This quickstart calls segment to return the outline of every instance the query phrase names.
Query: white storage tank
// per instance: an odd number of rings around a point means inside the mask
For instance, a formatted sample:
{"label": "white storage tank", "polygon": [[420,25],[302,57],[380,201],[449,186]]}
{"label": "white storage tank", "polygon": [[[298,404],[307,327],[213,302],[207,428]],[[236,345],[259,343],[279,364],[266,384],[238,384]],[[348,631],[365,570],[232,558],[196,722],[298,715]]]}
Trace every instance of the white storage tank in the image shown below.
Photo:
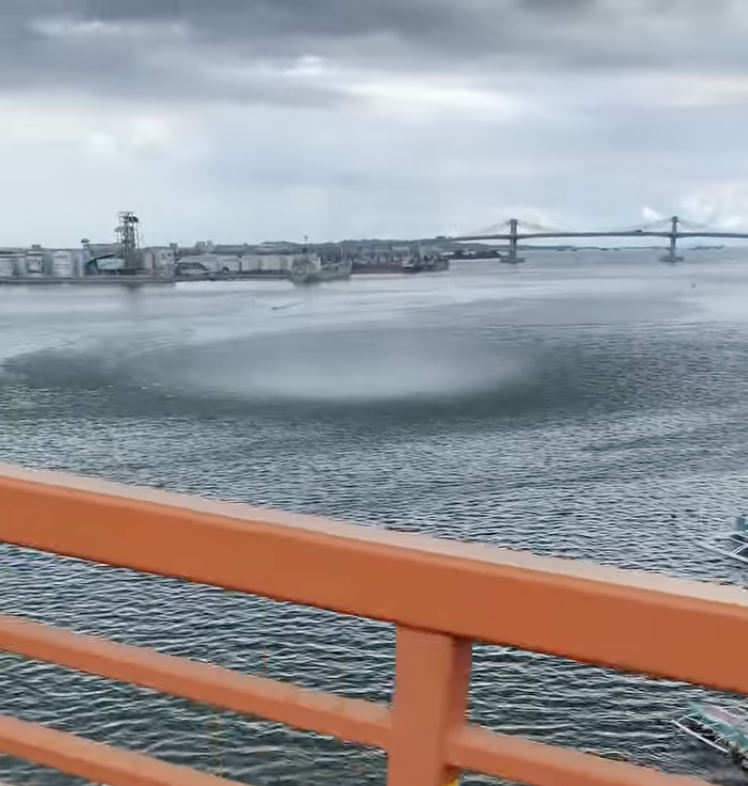
{"label": "white storage tank", "polygon": [[256,272],[260,270],[261,260],[259,256],[255,255],[245,255],[241,261],[241,268],[243,272]]}
{"label": "white storage tank", "polygon": [[272,273],[279,273],[284,269],[282,264],[284,257],[276,254],[269,254],[262,257],[261,271]]}
{"label": "white storage tank", "polygon": [[156,274],[164,276],[170,276],[174,274],[175,260],[175,254],[173,248],[160,248],[154,250],[153,270]]}
{"label": "white storage tank", "polygon": [[150,274],[155,268],[155,251],[152,249],[144,249],[142,253],[142,260],[143,270]]}
{"label": "white storage tank", "polygon": [[72,276],[76,278],[83,277],[85,272],[86,252],[82,249],[71,249],[72,272]]}
{"label": "white storage tank", "polygon": [[15,276],[16,265],[15,258],[11,256],[0,257],[0,278],[9,278]]}
{"label": "white storage tank", "polygon": [[53,252],[52,251],[50,273],[54,278],[72,278],[75,274],[75,257],[72,251],[68,250],[58,250]]}
{"label": "white storage tank", "polygon": [[156,276],[172,275],[174,267],[174,252],[169,248],[160,248],[155,247],[143,249],[143,266],[145,271]]}

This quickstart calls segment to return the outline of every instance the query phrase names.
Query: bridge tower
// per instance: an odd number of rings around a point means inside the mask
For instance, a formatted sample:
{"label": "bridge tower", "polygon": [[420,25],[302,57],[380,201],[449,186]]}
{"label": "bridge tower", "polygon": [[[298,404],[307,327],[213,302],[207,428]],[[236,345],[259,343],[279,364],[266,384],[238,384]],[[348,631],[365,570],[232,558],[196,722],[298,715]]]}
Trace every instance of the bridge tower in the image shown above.
{"label": "bridge tower", "polygon": [[518,219],[512,218],[509,222],[509,230],[510,228],[508,254],[502,261],[508,264],[516,265],[525,261],[525,259],[518,256]]}
{"label": "bridge tower", "polygon": [[677,254],[677,242],[679,226],[679,217],[674,215],[671,219],[671,230],[669,236],[669,248],[667,253],[661,257],[661,261],[673,264],[679,262],[683,261],[684,257]]}

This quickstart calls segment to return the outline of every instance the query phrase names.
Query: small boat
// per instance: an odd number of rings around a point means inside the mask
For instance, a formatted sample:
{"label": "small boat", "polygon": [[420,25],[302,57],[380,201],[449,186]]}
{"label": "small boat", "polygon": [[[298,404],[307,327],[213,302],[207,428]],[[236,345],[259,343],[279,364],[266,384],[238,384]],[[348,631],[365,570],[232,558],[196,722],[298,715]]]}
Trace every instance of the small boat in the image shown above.
{"label": "small boat", "polygon": [[290,280],[297,285],[311,285],[329,281],[346,280],[351,277],[352,269],[352,262],[346,259],[332,260],[324,260],[317,256],[306,255],[293,262],[289,275]]}
{"label": "small boat", "polygon": [[744,768],[748,767],[748,712],[739,709],[722,707],[715,705],[693,704],[687,713],[673,722],[683,732],[723,754],[732,756]]}
{"label": "small boat", "polygon": [[700,542],[701,547],[723,556],[734,559],[748,565],[748,520],[746,516],[737,516],[735,530],[718,533]]}

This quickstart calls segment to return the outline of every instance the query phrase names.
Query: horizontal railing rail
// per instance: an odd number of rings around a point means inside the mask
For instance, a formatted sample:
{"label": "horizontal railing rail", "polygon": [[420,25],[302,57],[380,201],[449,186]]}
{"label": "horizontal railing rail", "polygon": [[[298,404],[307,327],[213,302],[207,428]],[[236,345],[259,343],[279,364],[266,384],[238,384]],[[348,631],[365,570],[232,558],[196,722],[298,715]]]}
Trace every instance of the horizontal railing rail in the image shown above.
{"label": "horizontal railing rail", "polygon": [[[0,465],[0,542],[396,624],[395,691],[391,707],[326,694],[87,635],[52,628],[11,616],[0,616],[0,649],[13,653],[378,748],[388,752],[388,786],[446,786],[465,769],[539,786],[683,786],[701,781],[493,732],[466,722],[472,642],[506,645],[609,667],[748,695],[748,678],[741,655],[748,638],[748,593],[739,588],[692,582],[487,547],[383,531],[239,505]],[[0,750],[110,786],[219,783],[223,779],[8,718],[0,720]]]}

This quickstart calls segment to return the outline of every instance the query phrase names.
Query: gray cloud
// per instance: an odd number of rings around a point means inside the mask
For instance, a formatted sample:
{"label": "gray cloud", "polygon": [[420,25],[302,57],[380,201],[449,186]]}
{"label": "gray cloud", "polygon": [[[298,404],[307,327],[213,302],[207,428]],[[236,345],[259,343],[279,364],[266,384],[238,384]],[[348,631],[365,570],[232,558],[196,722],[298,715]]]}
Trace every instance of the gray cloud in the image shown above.
{"label": "gray cloud", "polygon": [[[553,61],[571,65],[637,63],[699,58],[717,61],[742,56],[745,10],[732,0],[571,0],[378,0],[374,2],[352,2],[345,0],[143,0],[88,0],[75,6],[75,12],[83,18],[131,22],[179,22],[187,26],[199,40],[237,44],[250,54],[254,51],[325,55],[324,46],[354,56],[358,46],[370,57],[379,49],[384,56],[398,50],[401,57],[437,56],[443,60],[510,57],[518,65],[546,64]],[[728,39],[737,46],[725,48]]]}
{"label": "gray cloud", "polygon": [[0,0],[0,89],[62,88],[115,93],[127,97],[220,99],[245,103],[278,103],[326,106],[351,99],[333,86],[264,73],[233,81],[210,71],[216,63],[282,63],[303,56],[320,56],[342,64],[374,70],[457,72],[466,70],[484,77],[555,68],[583,69],[682,66],[733,67],[745,61],[745,10],[730,0],[517,0],[378,0],[369,3],[343,0]]}
{"label": "gray cloud", "polygon": [[[747,116],[748,4],[745,0],[0,0],[0,103],[7,116],[0,125],[0,161],[6,188],[0,206],[18,241],[75,242],[82,234],[108,238],[114,212],[133,205],[160,239],[297,237],[307,231],[319,237],[386,234],[409,235],[475,230],[524,206],[559,217],[550,223],[609,226],[634,224],[645,203],[669,214],[686,195],[693,201],[733,200],[748,221],[748,164],[741,135]],[[66,207],[88,228],[71,230],[60,211],[58,190],[48,183],[66,183]]]}

